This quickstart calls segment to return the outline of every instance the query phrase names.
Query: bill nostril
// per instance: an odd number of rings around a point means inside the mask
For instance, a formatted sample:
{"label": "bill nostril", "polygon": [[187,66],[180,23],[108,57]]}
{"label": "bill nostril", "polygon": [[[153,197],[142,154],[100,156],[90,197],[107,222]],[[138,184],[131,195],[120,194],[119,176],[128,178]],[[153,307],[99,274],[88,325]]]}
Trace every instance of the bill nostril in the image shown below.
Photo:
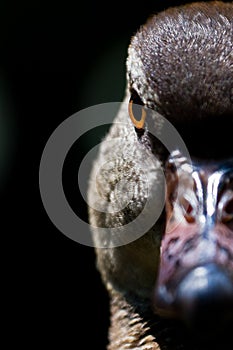
{"label": "bill nostril", "polygon": [[198,267],[188,273],[181,282],[177,291],[176,300],[176,306],[179,310],[183,319],[186,324],[204,336],[209,336],[211,332],[218,333],[218,329],[223,328],[225,323],[226,328],[230,321],[233,321],[233,283],[229,276],[219,267],[214,264],[209,264],[209,265]]}

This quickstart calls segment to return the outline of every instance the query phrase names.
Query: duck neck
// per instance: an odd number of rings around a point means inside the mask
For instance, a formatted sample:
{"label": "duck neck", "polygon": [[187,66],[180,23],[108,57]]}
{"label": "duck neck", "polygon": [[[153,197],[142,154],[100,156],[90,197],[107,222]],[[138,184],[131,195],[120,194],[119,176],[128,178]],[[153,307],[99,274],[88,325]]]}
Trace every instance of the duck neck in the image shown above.
{"label": "duck neck", "polygon": [[132,303],[128,301],[126,297],[122,296],[120,293],[114,292],[111,296],[111,324],[109,332],[109,342],[108,350],[117,350],[129,348],[130,349],[135,349],[162,350],[159,345],[156,341],[155,337],[151,333],[151,329],[149,324],[146,319],[146,310],[143,311],[145,317],[142,316],[141,308],[137,302],[137,307],[132,306]]}

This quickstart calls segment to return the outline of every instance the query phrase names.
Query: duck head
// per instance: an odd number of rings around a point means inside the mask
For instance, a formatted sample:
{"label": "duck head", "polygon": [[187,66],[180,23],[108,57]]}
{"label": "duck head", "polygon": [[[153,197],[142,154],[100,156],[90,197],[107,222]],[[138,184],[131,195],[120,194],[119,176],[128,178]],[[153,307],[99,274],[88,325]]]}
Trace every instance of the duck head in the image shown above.
{"label": "duck head", "polygon": [[[158,16],[152,17],[133,39],[129,49],[128,72],[132,100],[166,117],[176,127],[190,151],[191,163],[177,148],[164,160],[167,187],[166,202],[166,225],[161,242],[159,268],[153,298],[154,310],[164,316],[181,318],[200,332],[207,334],[208,328],[211,332],[219,330],[219,321],[224,329],[228,323],[233,321],[233,145],[232,137],[233,131],[233,41],[233,5],[218,2],[206,4],[199,3],[175,9],[171,9]],[[143,126],[133,120],[140,140],[143,134]],[[146,123],[149,130],[156,128],[156,121]]]}
{"label": "duck head", "polygon": [[[90,208],[90,222],[97,227],[114,227],[124,225],[135,218],[147,199],[140,168],[136,168],[131,173],[129,164],[133,163],[135,159],[143,159],[148,152],[158,159],[164,170],[166,181],[165,207],[159,219],[142,237],[128,244],[113,248],[109,247],[97,249],[98,266],[110,294],[118,293],[126,298],[134,310],[141,309],[140,313],[145,322],[143,311],[150,309],[154,315],[167,319],[180,319],[199,334],[210,335],[233,325],[233,117],[233,3],[211,2],[203,2],[170,9],[151,17],[145,25],[140,28],[130,43],[127,62],[127,76],[128,82],[126,100],[129,105],[129,111],[123,107],[118,114],[116,120],[123,123],[131,117],[132,123],[127,127],[114,124],[110,132],[110,136],[120,135],[122,142],[120,147],[111,146],[107,135],[96,164],[101,161],[114,163],[113,173],[102,172],[97,181],[98,189],[107,195],[109,202],[118,180],[122,178],[122,174],[135,184],[132,200],[126,208],[116,213],[100,213]],[[180,134],[190,153],[189,160],[175,144],[169,152],[154,136],[154,131],[161,127],[162,117],[169,121]],[[156,196],[154,189],[160,186],[159,177],[150,176],[152,192],[148,195]],[[138,120],[133,106],[139,106],[141,115]],[[89,195],[94,195],[90,186]],[[115,164],[114,155],[118,158]],[[147,173],[153,174],[150,168]]]}

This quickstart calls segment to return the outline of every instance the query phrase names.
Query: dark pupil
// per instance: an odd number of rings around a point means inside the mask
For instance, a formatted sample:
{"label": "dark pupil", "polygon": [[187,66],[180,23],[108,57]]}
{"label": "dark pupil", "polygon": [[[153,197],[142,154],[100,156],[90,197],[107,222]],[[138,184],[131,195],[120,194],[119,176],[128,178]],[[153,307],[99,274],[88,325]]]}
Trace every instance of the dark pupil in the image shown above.
{"label": "dark pupil", "polygon": [[132,106],[134,118],[138,121],[142,120],[141,119],[142,113],[142,107],[140,105],[134,104],[132,105],[134,106]]}

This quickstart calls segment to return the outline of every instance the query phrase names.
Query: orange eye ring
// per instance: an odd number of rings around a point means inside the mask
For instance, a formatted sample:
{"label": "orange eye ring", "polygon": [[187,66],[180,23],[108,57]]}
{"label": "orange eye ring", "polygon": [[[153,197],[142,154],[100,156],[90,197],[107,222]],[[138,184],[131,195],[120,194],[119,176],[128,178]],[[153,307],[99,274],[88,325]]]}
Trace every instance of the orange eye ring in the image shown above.
{"label": "orange eye ring", "polygon": [[143,127],[145,123],[146,116],[146,112],[142,106],[142,108],[141,119],[139,120],[135,119],[133,111],[133,100],[130,100],[129,103],[128,108],[128,112],[131,120],[134,125],[137,129],[143,129]]}

